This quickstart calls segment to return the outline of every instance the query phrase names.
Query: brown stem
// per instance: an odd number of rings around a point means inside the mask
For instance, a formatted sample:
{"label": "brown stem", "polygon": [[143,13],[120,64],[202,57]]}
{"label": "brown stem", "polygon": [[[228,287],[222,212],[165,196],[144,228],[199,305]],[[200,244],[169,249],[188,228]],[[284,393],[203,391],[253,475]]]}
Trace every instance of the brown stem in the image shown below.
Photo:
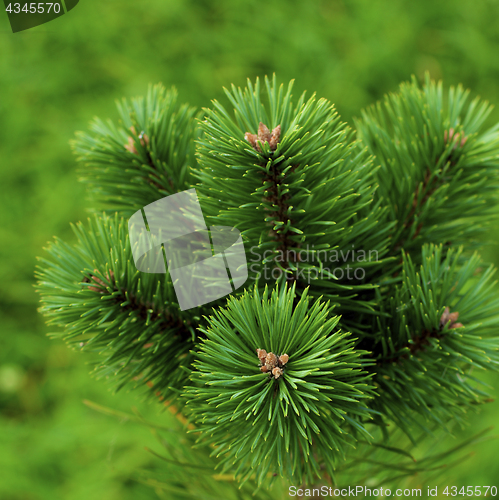
{"label": "brown stem", "polygon": [[[113,298],[114,305],[120,305],[126,301],[129,303],[121,307],[123,311],[135,311],[143,321],[157,322],[162,330],[176,329],[176,335],[182,336],[186,339],[190,339],[191,335],[187,327],[191,326],[191,321],[187,319],[183,319],[179,317],[174,317],[165,309],[156,309],[152,303],[147,302],[143,302],[133,294],[122,287],[118,287],[114,277],[114,273],[110,270],[105,276],[107,280],[111,283],[111,292],[104,281],[95,275],[90,275],[90,277],[85,277],[82,282],[96,284],[87,288],[102,295],[106,294],[110,295],[116,292],[121,294]],[[94,270],[95,274],[99,270]]]}
{"label": "brown stem", "polygon": [[[431,168],[427,167],[423,180],[422,185],[418,184],[415,190],[413,197],[410,211],[403,223],[403,227],[407,230],[415,223],[417,213],[420,209],[443,182],[439,182],[437,176],[432,174]],[[454,129],[449,130],[444,132],[444,143],[454,142],[453,148],[448,158],[450,162],[450,168],[454,167],[457,163],[454,153],[457,149],[462,149],[468,139],[464,134],[464,132],[455,134]],[[395,251],[401,250],[408,238],[402,238],[395,246]],[[420,222],[417,227],[412,239],[416,239],[420,233],[424,223]],[[424,193],[423,197],[420,202],[418,200],[420,193]]]}
{"label": "brown stem", "polygon": [[[283,269],[289,269],[288,251],[290,248],[299,246],[292,240],[286,227],[293,222],[288,214],[290,194],[279,195],[279,187],[283,184],[284,180],[281,170],[273,163],[268,170],[264,173],[262,182],[269,185],[266,189],[267,194],[262,200],[272,205],[274,209],[265,209],[272,219],[269,223],[272,227],[270,234],[274,240],[278,243],[277,252],[284,256],[282,263]],[[261,145],[267,142],[272,153],[277,149],[281,134],[281,126],[279,125],[271,131],[261,121],[256,135],[246,131],[245,138],[255,150],[261,153],[262,151]],[[273,226],[276,221],[282,222],[285,225],[276,230]],[[293,281],[296,279],[291,273],[287,277],[288,281]],[[296,167],[291,167],[290,172],[292,173]]]}
{"label": "brown stem", "polygon": [[448,324],[450,329],[463,327],[462,323],[457,322],[460,313],[456,311],[451,314],[449,307],[446,307],[440,319],[439,328],[431,330],[424,330],[421,334],[402,346],[401,350],[409,349],[410,353],[396,354],[387,358],[382,358],[377,361],[378,366],[384,363],[403,360],[424,350],[430,343],[431,338],[441,339],[445,336],[444,329]]}
{"label": "brown stem", "polygon": [[398,354],[385,358],[379,359],[376,364],[379,366],[385,364],[385,363],[396,362],[406,359],[424,350],[426,346],[430,345],[430,339],[435,338],[439,339],[444,336],[439,329],[437,332],[436,330],[430,331],[425,329],[419,336],[412,339],[412,342],[407,342],[402,346],[401,350],[409,349],[410,353]]}
{"label": "brown stem", "polygon": [[[278,221],[283,222],[285,226],[292,223],[292,221],[288,214],[290,194],[279,196],[279,186],[284,182],[276,165],[272,165],[268,173],[264,173],[263,183],[269,183],[270,185],[266,190],[269,194],[263,200],[273,205],[277,209],[267,211],[274,221]],[[272,227],[271,232],[273,238],[278,244],[277,250],[287,257],[288,249],[293,246],[294,242],[289,235],[289,231],[280,228],[276,230]],[[268,223],[273,225],[273,220]]]}

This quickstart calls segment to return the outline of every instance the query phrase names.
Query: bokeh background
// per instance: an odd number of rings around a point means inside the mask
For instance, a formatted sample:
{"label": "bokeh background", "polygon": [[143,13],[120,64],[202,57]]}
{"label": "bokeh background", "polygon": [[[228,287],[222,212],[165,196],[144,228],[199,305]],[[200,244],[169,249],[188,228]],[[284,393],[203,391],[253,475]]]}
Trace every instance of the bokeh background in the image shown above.
{"label": "bokeh background", "polygon": [[[150,81],[178,87],[181,100],[199,106],[209,106],[211,98],[223,99],[222,86],[245,84],[245,79],[276,73],[280,82],[295,78],[295,96],[305,90],[333,100],[343,118],[349,122],[363,108],[414,75],[421,79],[425,71],[449,84],[461,83],[486,99],[499,105],[499,2],[495,0],[331,0],[141,0],[81,0],[77,8],[51,23],[13,35],[5,11],[0,14],[0,499],[5,500],[101,500],[156,499],[154,491],[131,479],[139,468],[154,466],[154,459],[143,447],[152,443],[148,428],[97,413],[81,403],[85,399],[125,411],[136,405],[141,412],[160,422],[162,417],[155,405],[142,403],[135,393],[111,393],[107,384],[90,378],[88,360],[70,351],[62,342],[48,339],[49,331],[38,314],[33,272],[44,245],[55,235],[72,240],[69,223],[86,218],[86,194],[77,180],[74,160],[68,142],[95,116],[116,118],[115,99],[144,94]],[[466,485],[498,484],[499,478],[498,441],[488,440],[474,446],[475,455],[447,473],[449,484]],[[457,436],[461,439],[498,421],[499,403],[493,401],[477,415],[470,415],[470,427]],[[487,246],[484,257],[499,264],[498,245]],[[499,375],[490,375],[485,379],[495,386],[492,394],[499,395]],[[499,111],[494,110],[489,124],[499,121]]]}

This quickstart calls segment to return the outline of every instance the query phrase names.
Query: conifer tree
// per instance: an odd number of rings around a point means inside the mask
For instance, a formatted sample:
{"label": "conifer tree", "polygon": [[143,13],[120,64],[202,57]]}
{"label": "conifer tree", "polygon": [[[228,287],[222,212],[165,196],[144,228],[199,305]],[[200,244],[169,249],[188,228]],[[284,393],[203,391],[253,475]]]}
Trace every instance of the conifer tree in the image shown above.
{"label": "conifer tree", "polygon": [[[426,436],[436,437],[466,423],[466,414],[488,400],[475,371],[498,369],[499,310],[492,267],[477,255],[497,215],[499,127],[483,128],[492,107],[457,86],[447,90],[427,77],[423,86],[414,79],[361,114],[353,128],[342,122],[333,105],[325,99],[292,96],[292,85],[278,85],[275,77],[226,91],[230,109],[215,100],[211,108],[199,111],[177,102],[177,93],[156,84],[145,97],[119,103],[120,124],[95,120],[89,133],[79,133],[73,144],[95,211],[87,223],[75,225],[76,243],[54,240],[37,270],[42,312],[74,349],[97,353],[96,372],[122,387],[136,387],[179,414],[187,434],[165,467],[202,463],[210,472],[202,481],[191,481],[178,466],[162,485],[176,498],[247,498],[256,489],[267,489],[276,480],[301,485],[388,484],[441,466],[463,443],[445,453],[427,454],[414,463],[414,454]],[[248,279],[229,296],[189,310],[180,309],[170,274],[140,273],[134,264],[127,220],[136,211],[157,200],[195,187],[208,226],[231,226],[240,230],[248,262]],[[237,480],[226,484],[220,478],[229,476]]]}

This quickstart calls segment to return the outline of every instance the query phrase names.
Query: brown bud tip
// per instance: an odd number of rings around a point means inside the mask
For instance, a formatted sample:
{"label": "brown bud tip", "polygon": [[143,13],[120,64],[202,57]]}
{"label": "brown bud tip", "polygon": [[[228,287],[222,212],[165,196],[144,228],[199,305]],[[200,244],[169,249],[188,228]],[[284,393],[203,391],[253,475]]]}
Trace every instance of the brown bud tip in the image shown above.
{"label": "brown bud tip", "polygon": [[462,323],[458,322],[456,323],[451,324],[450,329],[456,328],[460,328],[464,326]]}
{"label": "brown bud tip", "polygon": [[279,125],[273,129],[269,142],[270,150],[275,151],[277,147],[277,145],[280,140],[281,126]]}
{"label": "brown bud tip", "polygon": [[142,131],[139,136],[140,142],[142,146],[148,145],[149,143],[149,137]]}
{"label": "brown bud tip", "polygon": [[279,361],[281,365],[282,366],[283,366],[288,362],[289,358],[290,357],[286,354],[284,354],[279,357]]}
{"label": "brown bud tip", "polygon": [[453,149],[454,150],[456,150],[458,146],[460,141],[459,140],[461,135],[460,133],[456,133],[453,139],[454,144]]}
{"label": "brown bud tip", "polygon": [[455,323],[457,320],[459,316],[459,312],[454,312],[448,315],[448,321],[452,321],[450,322]]}
{"label": "brown bud tip", "polygon": [[446,307],[441,317],[440,322],[440,326],[443,327],[446,325],[449,320],[450,311],[449,307]]}
{"label": "brown bud tip", "polygon": [[[100,293],[105,293],[105,288],[106,290],[107,284],[103,280],[94,275],[91,275],[90,279],[85,277],[83,282],[87,283],[94,282],[99,286],[92,286],[88,287],[89,290]],[[112,270],[108,270],[110,271],[105,275],[107,280],[113,282],[114,280],[114,274]],[[97,273],[99,271],[96,269],[94,269],[93,273]]]}
{"label": "brown bud tip", "polygon": [[[106,286],[103,280],[94,275],[92,275],[90,280],[100,286],[93,287],[95,286],[87,287],[90,289],[89,290],[101,293],[104,293],[104,290]],[[94,272],[98,272],[98,270],[94,268]]]}
{"label": "brown bud tip", "polygon": [[278,361],[277,357],[274,353],[270,352],[271,353],[268,353],[266,357],[265,364],[268,368],[270,370],[277,366]]}
{"label": "brown bud tip", "polygon": [[134,126],[132,126],[130,127],[130,131],[131,131],[133,135],[137,135],[136,132],[136,130]]}
{"label": "brown bud tip", "polygon": [[138,152],[135,146],[135,145],[134,141],[132,137],[128,137],[128,143],[124,145],[125,149],[131,153],[134,154],[138,154]]}
{"label": "brown bud tip", "polygon": [[245,140],[247,140],[252,147],[258,151],[261,152],[261,149],[257,143],[257,135],[253,134],[249,132],[246,132],[245,135]]}
{"label": "brown bud tip", "polygon": [[153,346],[155,344],[153,343],[148,343],[144,344],[143,348],[146,349],[147,349]]}
{"label": "brown bud tip", "polygon": [[277,379],[283,374],[283,371],[278,367],[274,367],[272,371],[272,375]]}
{"label": "brown bud tip", "polygon": [[262,143],[269,142],[271,138],[271,134],[270,131],[267,126],[266,126],[261,122],[259,123],[258,134],[258,140],[262,142]]}
{"label": "brown bud tip", "polygon": [[265,350],[261,349],[256,349],[257,355],[261,363],[264,364],[267,356],[267,352]]}
{"label": "brown bud tip", "polygon": [[260,369],[263,373],[267,373],[268,371],[267,367],[268,366],[264,365],[260,367]]}
{"label": "brown bud tip", "polygon": [[253,146],[257,145],[256,144],[257,137],[256,135],[249,132],[246,132],[244,138]]}

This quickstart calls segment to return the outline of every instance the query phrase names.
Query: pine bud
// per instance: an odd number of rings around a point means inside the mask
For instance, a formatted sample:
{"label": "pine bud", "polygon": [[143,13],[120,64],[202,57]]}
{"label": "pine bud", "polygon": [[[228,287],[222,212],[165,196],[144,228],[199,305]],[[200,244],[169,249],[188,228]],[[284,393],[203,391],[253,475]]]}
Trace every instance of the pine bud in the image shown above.
{"label": "pine bud", "polygon": [[276,380],[284,373],[283,369],[284,365],[288,362],[289,358],[288,354],[283,354],[278,357],[278,356],[271,352],[267,353],[267,351],[263,349],[256,349],[257,355],[259,359],[260,363],[260,368],[261,372],[266,373],[272,374]]}
{"label": "pine bud", "polygon": [[[128,143],[124,145],[125,149],[131,153],[137,155],[138,152],[135,146],[135,141],[133,137],[129,136],[128,139]],[[144,147],[150,143],[150,139],[145,133],[144,131],[141,131],[138,137],[140,144]],[[133,136],[137,136],[136,130],[133,125],[130,129],[131,133],[132,131]]]}
{"label": "pine bud", "polygon": [[279,125],[273,129],[272,134],[267,126],[260,122],[257,134],[253,134],[249,132],[246,132],[244,137],[257,152],[262,152],[259,142],[264,143],[268,143],[271,151],[275,151],[280,140],[281,126]]}
{"label": "pine bud", "polygon": [[266,350],[261,349],[257,349],[257,355],[261,363],[264,364],[267,356],[267,354]]}
{"label": "pine bud", "polygon": [[275,151],[277,147],[277,145],[280,139],[281,127],[279,124],[277,127],[273,129],[269,142],[270,150]]}
{"label": "pine bud", "polygon": [[245,134],[245,140],[247,140],[253,148],[261,151],[256,141],[257,141],[257,135],[247,132]]}
{"label": "pine bud", "polygon": [[[88,289],[95,292],[103,294],[106,290],[107,286],[105,282],[101,279],[94,275],[91,275],[90,278],[85,277],[82,282],[87,283],[93,282],[97,284],[97,286],[89,286]],[[106,278],[109,282],[114,282],[114,274],[112,270],[105,274]],[[99,271],[96,269],[94,269],[93,273],[97,273]]]}
{"label": "pine bud", "polygon": [[139,136],[139,139],[142,146],[144,146],[149,145],[150,141],[148,136],[146,135],[144,131],[142,131]]}
{"label": "pine bud", "polygon": [[453,150],[455,150],[458,146],[458,145],[462,148],[466,142],[467,138],[464,134],[464,132],[455,134],[455,132],[454,128],[450,128],[449,131],[445,130],[444,133],[444,142],[446,143],[450,142],[454,142]]}
{"label": "pine bud", "polygon": [[265,361],[265,365],[266,365],[269,371],[270,371],[275,367],[277,366],[278,360],[277,356],[273,353],[272,352],[268,353]]}
{"label": "pine bud", "polygon": [[440,322],[440,327],[442,328],[448,323],[449,319],[450,310],[449,307],[446,307],[441,317]]}
{"label": "pine bud", "polygon": [[124,145],[125,149],[131,153],[134,154],[138,154],[138,152],[135,146],[135,143],[133,138],[132,137],[128,137],[128,143]]}
{"label": "pine bud", "polygon": [[443,314],[442,315],[440,321],[440,328],[443,329],[446,325],[450,323],[449,329],[463,327],[462,323],[457,322],[457,320],[459,316],[459,312],[455,312],[451,313],[449,307],[446,307]]}
{"label": "pine bud", "polygon": [[269,142],[271,138],[271,133],[267,126],[261,122],[259,123],[258,134],[258,140],[262,142],[262,143]]}
{"label": "pine bud", "polygon": [[290,357],[286,354],[284,354],[279,357],[279,362],[281,366],[283,366],[288,362],[289,358]]}

